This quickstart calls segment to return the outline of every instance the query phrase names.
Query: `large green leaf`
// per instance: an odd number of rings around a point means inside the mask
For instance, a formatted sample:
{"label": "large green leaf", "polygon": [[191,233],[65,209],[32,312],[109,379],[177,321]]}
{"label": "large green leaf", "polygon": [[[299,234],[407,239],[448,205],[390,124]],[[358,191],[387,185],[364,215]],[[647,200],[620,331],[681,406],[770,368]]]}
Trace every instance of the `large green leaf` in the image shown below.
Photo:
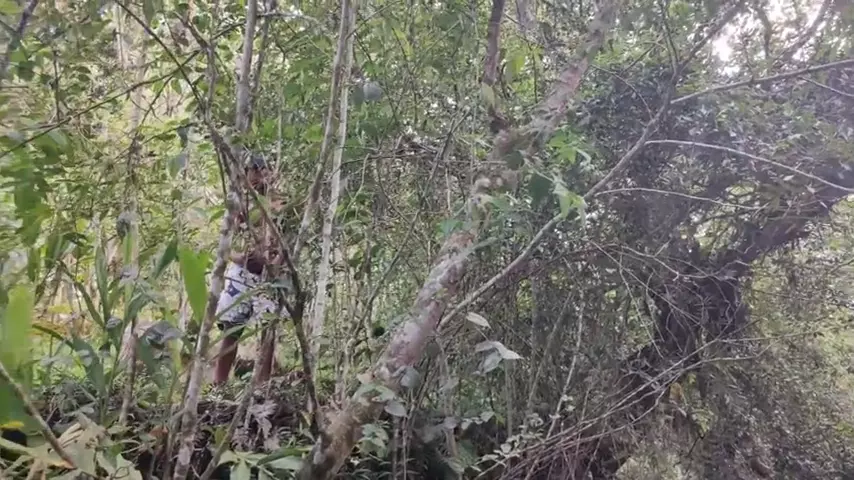
{"label": "large green leaf", "polygon": [[203,256],[187,248],[181,247],[178,254],[180,267],[187,296],[193,311],[195,320],[200,321],[204,316],[207,294],[207,289],[205,276],[206,270],[206,262]]}
{"label": "large green leaf", "polygon": [[163,254],[159,260],[152,274],[152,280],[157,280],[160,276],[177,256],[177,238],[174,238],[166,247]]}
{"label": "large green leaf", "polygon": [[34,305],[34,295],[32,287],[28,285],[18,285],[9,291],[9,301],[0,326],[0,359],[6,368],[12,370],[16,369],[22,364],[26,362],[29,356],[30,342],[29,332],[32,324],[32,317]]}
{"label": "large green leaf", "polygon": [[[10,373],[15,380],[22,384],[29,383],[22,370],[29,357],[30,341],[29,331],[32,324],[32,318],[34,303],[34,295],[32,287],[28,285],[17,285],[9,291],[9,301],[0,323],[0,362]],[[24,419],[23,403],[12,393],[12,387],[0,380],[0,424],[12,420],[19,420]]]}
{"label": "large green leaf", "polygon": [[111,304],[109,292],[109,282],[106,256],[103,245],[99,245],[96,251],[95,266],[96,281],[101,305],[101,317],[104,319],[109,319],[111,315]]}

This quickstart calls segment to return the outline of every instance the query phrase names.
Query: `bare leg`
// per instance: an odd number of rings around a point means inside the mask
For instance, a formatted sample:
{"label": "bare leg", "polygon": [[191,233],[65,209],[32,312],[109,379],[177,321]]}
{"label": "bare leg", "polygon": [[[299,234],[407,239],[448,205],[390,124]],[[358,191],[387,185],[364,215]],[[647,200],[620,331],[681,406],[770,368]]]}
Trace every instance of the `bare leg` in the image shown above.
{"label": "bare leg", "polygon": [[237,344],[239,339],[229,335],[222,340],[215,367],[213,384],[218,385],[223,384],[228,380],[232,367],[237,355]]}

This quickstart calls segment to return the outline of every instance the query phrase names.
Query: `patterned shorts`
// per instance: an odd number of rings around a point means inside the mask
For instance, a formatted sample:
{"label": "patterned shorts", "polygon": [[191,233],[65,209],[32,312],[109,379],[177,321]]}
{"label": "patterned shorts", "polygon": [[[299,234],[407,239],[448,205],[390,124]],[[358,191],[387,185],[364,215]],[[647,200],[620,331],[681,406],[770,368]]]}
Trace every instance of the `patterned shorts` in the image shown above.
{"label": "patterned shorts", "polygon": [[276,313],[277,306],[269,290],[260,289],[253,292],[262,282],[261,277],[250,272],[240,265],[230,262],[227,267],[225,274],[225,284],[217,303],[218,327],[223,331],[235,329],[231,334],[238,336],[242,333],[243,327],[251,321],[262,322]]}

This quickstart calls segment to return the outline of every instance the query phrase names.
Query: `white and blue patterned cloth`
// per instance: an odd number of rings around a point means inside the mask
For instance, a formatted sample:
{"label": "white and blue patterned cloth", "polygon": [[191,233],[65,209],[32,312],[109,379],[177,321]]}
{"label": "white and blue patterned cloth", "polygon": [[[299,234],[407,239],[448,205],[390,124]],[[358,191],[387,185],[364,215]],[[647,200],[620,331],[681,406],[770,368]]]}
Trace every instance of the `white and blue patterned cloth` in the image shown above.
{"label": "white and blue patterned cloth", "polygon": [[[253,290],[263,282],[261,276],[251,273],[246,268],[230,261],[225,272],[225,285],[219,297],[217,307],[218,325],[221,330],[225,331],[238,327],[242,327],[251,321],[260,321],[277,311],[276,304],[272,299],[268,290],[260,290],[245,296],[247,291]],[[234,335],[238,335],[241,333],[239,329]]]}

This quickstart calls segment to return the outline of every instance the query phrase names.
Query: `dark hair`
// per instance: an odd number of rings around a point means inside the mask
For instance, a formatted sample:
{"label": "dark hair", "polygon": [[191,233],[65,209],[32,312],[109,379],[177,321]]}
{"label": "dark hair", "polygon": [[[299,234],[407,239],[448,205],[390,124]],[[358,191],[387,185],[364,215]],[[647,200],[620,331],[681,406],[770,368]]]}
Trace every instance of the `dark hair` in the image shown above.
{"label": "dark hair", "polygon": [[262,155],[256,154],[251,154],[247,167],[251,169],[260,170],[268,168],[268,164]]}

